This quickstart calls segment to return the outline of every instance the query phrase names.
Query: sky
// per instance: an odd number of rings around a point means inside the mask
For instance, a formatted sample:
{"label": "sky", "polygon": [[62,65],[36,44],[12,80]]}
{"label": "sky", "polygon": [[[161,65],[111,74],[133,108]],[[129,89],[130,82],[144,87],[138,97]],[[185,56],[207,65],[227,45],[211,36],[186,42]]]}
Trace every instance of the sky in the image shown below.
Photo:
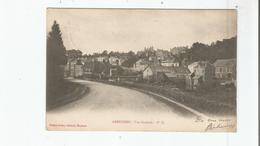
{"label": "sky", "polygon": [[152,46],[156,49],[161,49],[168,50],[171,48],[179,46],[190,46],[195,42],[200,42],[208,44],[215,41],[233,37],[237,34],[236,19],[236,10],[172,10],[138,9],[47,9],[47,33],[50,31],[55,19],[60,26],[64,43],[67,50],[74,49],[79,49],[84,53],[91,54],[95,52],[102,52],[103,50],[112,51],[128,52],[129,50],[136,52],[146,47]]}

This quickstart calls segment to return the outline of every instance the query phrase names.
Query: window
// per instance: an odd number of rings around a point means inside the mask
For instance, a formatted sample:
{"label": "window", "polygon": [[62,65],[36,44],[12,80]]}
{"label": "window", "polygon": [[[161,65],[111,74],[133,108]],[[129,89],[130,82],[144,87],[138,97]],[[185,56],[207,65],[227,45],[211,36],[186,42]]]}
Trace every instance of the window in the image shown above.
{"label": "window", "polygon": [[228,67],[228,72],[231,73],[232,72],[231,67]]}

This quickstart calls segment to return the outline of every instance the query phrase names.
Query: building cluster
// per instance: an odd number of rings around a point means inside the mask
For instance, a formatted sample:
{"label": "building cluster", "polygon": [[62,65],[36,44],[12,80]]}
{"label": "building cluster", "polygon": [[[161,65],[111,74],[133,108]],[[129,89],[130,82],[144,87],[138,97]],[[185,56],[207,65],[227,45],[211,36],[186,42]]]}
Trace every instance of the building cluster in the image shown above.
{"label": "building cluster", "polygon": [[[235,83],[236,79],[236,59],[217,59],[213,64],[208,61],[200,61],[187,63],[183,63],[183,60],[179,60],[177,56],[171,55],[163,50],[158,50],[153,55],[149,56],[141,57],[136,60],[129,66],[124,66],[124,62],[128,60],[128,56],[114,56],[106,55],[88,56],[77,58],[69,58],[67,64],[65,68],[65,77],[92,77],[105,78],[110,80],[114,79],[119,80],[140,80],[148,82],[167,83],[171,83],[180,85],[189,89],[194,89],[201,84],[210,83],[214,81],[231,81]],[[174,50],[170,51],[177,52],[184,51],[187,49],[185,47],[180,49]]]}

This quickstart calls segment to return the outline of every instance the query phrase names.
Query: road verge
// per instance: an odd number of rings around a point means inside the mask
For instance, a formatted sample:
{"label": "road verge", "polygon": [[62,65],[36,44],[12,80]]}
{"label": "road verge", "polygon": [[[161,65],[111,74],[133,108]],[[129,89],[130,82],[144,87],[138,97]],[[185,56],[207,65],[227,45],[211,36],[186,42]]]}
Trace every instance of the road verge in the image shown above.
{"label": "road verge", "polygon": [[53,96],[50,98],[48,98],[52,100],[47,100],[46,103],[46,109],[47,111],[61,106],[66,104],[70,103],[79,99],[89,92],[89,88],[85,85],[80,84],[68,81],[67,80],[65,84],[66,88],[65,89],[58,91],[63,93],[58,94],[60,95]]}

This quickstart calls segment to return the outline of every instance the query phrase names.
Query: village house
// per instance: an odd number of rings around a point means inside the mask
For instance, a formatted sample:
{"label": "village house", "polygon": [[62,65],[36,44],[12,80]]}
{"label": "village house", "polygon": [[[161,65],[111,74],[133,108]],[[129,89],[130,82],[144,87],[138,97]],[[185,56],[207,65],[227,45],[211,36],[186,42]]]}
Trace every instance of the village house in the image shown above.
{"label": "village house", "polygon": [[152,65],[148,65],[143,71],[143,79],[146,80],[153,80],[158,82],[171,81],[182,80],[184,83],[185,81],[186,76],[190,74],[188,68],[180,67],[175,67],[161,66],[155,65],[157,66]]}
{"label": "village house", "polygon": [[175,59],[168,59],[170,60],[159,61],[162,63],[159,63],[163,66],[170,67],[179,67],[180,65],[179,61],[178,61]]}
{"label": "village house", "polygon": [[117,76],[117,77],[121,75],[122,75],[123,71],[122,67],[115,65],[110,65],[108,69],[109,69],[109,75],[110,77]]}
{"label": "village house", "polygon": [[83,62],[84,62],[88,59],[87,56],[79,56],[81,57],[76,57]]}
{"label": "village house", "polygon": [[123,71],[122,75],[125,76],[131,76],[140,74],[140,72],[134,70],[130,67],[119,66],[123,69]]}
{"label": "village house", "polygon": [[74,67],[74,77],[81,77],[82,76],[84,72],[83,71],[83,64],[81,60],[77,60],[77,61]]}
{"label": "village house", "polygon": [[181,62],[181,66],[184,67],[186,67],[187,68],[190,63],[189,62],[188,58],[183,58]]}
{"label": "village house", "polygon": [[133,71],[131,68],[121,66],[117,66],[111,65],[109,69],[109,80],[112,81],[128,81],[126,82],[133,81],[137,81],[141,79],[142,77],[140,73],[140,72]]}
{"label": "village house", "polygon": [[152,56],[148,57],[148,64],[151,65],[160,65],[161,60],[160,60],[155,56]]}
{"label": "village house", "polygon": [[88,58],[84,61],[89,62],[94,62],[95,61],[95,57],[91,56],[90,57],[86,57]]}
{"label": "village house", "polygon": [[214,62],[215,70],[215,76],[217,79],[226,80],[236,80],[236,59],[232,58],[234,59],[218,59]]}
{"label": "village house", "polygon": [[142,71],[149,65],[149,61],[148,61],[145,59],[141,59],[137,60],[133,65],[133,68],[131,68],[135,71]]}
{"label": "village house", "polygon": [[109,63],[113,65],[121,65],[121,63],[119,57],[115,56],[110,56],[109,59]]}
{"label": "village house", "polygon": [[171,55],[169,51],[160,49],[157,49],[155,53],[156,56],[158,60],[164,60],[169,59],[169,58]]}
{"label": "village house", "polygon": [[186,88],[189,89],[196,89],[196,88],[204,83],[209,84],[214,83],[211,81],[213,81],[215,74],[215,67],[208,61],[196,61],[198,62],[194,62],[189,65],[188,64],[188,68],[191,73],[190,75],[186,77]]}
{"label": "village house", "polygon": [[110,64],[113,65],[122,65],[123,62],[127,60],[127,58],[123,56],[117,57],[119,56],[109,56],[109,58],[108,59]]}
{"label": "village house", "polygon": [[214,79],[215,73],[215,67],[208,61],[196,61],[198,62],[194,62],[189,65],[188,66],[189,71],[193,74],[194,78],[201,78],[203,82],[212,81],[213,77]]}
{"label": "village house", "polygon": [[93,73],[94,67],[94,62],[93,62],[89,60],[87,61],[85,61],[83,66],[84,76],[87,77],[91,77]]}
{"label": "village house", "polygon": [[65,71],[66,77],[78,77],[83,76],[83,62],[79,59],[69,59],[65,68]]}
{"label": "village house", "polygon": [[99,62],[108,62],[109,61],[109,57],[107,56],[99,56],[95,57],[95,60]]}

